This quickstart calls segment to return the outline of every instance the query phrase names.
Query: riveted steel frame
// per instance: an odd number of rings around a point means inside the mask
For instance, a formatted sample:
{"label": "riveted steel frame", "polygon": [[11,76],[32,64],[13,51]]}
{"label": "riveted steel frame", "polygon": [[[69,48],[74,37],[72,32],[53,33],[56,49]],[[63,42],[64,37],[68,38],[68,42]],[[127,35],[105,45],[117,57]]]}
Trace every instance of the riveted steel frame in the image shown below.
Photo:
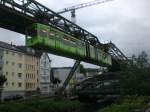
{"label": "riveted steel frame", "polygon": [[95,42],[94,45],[95,46],[100,45],[100,43],[97,37],[94,35],[90,33],[84,29],[68,20],[51,10],[43,5],[34,0],[0,0],[0,5],[6,7],[8,7],[17,12],[19,12],[25,16],[31,17],[35,21],[44,24],[49,25],[62,31],[80,39],[85,41],[89,43],[91,43],[91,40]]}

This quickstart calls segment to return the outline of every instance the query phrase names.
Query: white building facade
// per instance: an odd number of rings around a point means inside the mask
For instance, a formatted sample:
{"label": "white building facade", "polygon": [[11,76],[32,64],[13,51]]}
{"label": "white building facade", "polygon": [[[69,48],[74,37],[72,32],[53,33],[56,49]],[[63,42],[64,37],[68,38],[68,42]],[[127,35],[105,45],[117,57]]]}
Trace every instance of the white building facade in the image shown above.
{"label": "white building facade", "polygon": [[27,48],[24,46],[17,46],[3,42],[0,41],[0,75],[4,75],[7,79],[8,80],[4,83],[2,95],[2,100],[4,100],[10,98],[17,97],[15,96],[28,97],[29,95],[33,95],[36,94],[37,90],[38,87],[39,89],[39,74],[40,64],[39,66],[40,61],[41,53],[38,52]]}
{"label": "white building facade", "polygon": [[40,60],[40,90],[41,94],[50,94],[51,92],[51,86],[50,88],[51,83],[50,79],[51,69],[51,61],[47,53],[43,53]]}

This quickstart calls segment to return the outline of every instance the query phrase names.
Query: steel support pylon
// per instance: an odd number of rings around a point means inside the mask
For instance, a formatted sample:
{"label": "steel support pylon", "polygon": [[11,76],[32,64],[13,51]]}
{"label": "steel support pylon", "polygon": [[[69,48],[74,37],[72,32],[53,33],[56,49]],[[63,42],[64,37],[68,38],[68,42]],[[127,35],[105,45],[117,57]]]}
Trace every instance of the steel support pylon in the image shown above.
{"label": "steel support pylon", "polygon": [[76,60],[76,61],[73,66],[72,69],[71,69],[69,74],[63,84],[63,85],[58,92],[58,94],[62,94],[66,88],[72,77],[79,66],[80,65],[80,61]]}

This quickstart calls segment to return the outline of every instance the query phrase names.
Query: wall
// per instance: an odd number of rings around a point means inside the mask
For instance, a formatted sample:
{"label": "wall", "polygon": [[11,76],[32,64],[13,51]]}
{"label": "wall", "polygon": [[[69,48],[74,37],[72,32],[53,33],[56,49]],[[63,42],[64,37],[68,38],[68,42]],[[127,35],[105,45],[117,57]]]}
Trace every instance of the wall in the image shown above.
{"label": "wall", "polygon": [[24,65],[25,67],[24,62],[24,54],[19,52],[17,52],[10,50],[5,49],[4,51],[3,60],[4,64],[3,65],[3,74],[6,76],[7,80],[7,81],[4,86],[5,87],[4,90],[7,91],[23,91],[25,89],[24,82],[25,84],[25,80]]}
{"label": "wall", "polygon": [[43,53],[42,57],[41,55],[40,64],[40,89],[42,94],[49,94],[51,92],[50,85],[50,80],[51,66],[51,62],[49,58],[47,53]]}
{"label": "wall", "polygon": [[[63,67],[61,68],[53,68],[53,73],[54,77],[56,77],[61,80],[61,82],[59,86],[62,86],[64,82],[69,74],[71,69],[71,67]],[[83,74],[80,73],[79,70],[77,70],[70,81],[67,88],[72,88],[74,84],[78,83],[85,79],[85,76],[84,78]]]}
{"label": "wall", "polygon": [[40,62],[40,58],[30,55],[25,55],[25,91],[28,92],[36,91],[39,87],[39,74]]}

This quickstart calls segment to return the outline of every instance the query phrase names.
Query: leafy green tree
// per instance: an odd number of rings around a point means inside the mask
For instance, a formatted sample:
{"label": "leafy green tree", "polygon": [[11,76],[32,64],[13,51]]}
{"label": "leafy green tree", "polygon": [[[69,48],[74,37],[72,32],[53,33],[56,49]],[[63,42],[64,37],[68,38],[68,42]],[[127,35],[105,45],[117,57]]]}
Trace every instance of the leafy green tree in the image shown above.
{"label": "leafy green tree", "polygon": [[142,52],[136,57],[134,54],[132,57],[132,61],[130,61],[129,67],[124,69],[124,70],[121,74],[121,89],[123,94],[137,94],[150,95],[150,88],[149,90],[150,84],[150,73],[148,56],[145,51]]}
{"label": "leafy green tree", "polygon": [[4,75],[0,75],[0,87],[3,87],[3,85],[7,80],[5,76]]}
{"label": "leafy green tree", "polygon": [[1,96],[3,88],[4,83],[7,81],[6,77],[4,75],[0,75],[0,99],[1,101]]}
{"label": "leafy green tree", "polygon": [[140,55],[139,53],[139,55],[136,62],[138,68],[143,69],[145,69],[149,67],[149,63],[148,60],[149,62],[148,56],[145,51],[142,51]]}

